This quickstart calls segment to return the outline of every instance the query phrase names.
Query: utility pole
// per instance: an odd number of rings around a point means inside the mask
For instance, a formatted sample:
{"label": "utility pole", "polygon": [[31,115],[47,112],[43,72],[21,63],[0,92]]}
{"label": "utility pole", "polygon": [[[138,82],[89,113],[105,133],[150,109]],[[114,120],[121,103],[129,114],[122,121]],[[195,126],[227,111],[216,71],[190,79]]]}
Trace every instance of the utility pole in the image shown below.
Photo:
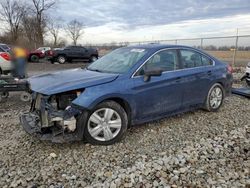
{"label": "utility pole", "polygon": [[237,52],[238,46],[238,37],[239,39],[238,34],[238,29],[237,27],[236,33],[236,37],[235,46],[233,58],[233,62],[232,66],[235,67],[236,59]]}
{"label": "utility pole", "polygon": [[201,38],[200,45],[200,49],[203,49],[203,38]]}

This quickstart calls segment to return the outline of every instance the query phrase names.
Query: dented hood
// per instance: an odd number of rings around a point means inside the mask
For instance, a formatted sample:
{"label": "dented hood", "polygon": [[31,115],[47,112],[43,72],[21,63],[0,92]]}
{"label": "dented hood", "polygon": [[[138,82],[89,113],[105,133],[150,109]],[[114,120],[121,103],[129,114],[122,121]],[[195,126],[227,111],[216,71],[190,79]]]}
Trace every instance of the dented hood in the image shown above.
{"label": "dented hood", "polygon": [[64,71],[49,73],[31,77],[28,80],[30,84],[31,90],[45,95],[50,95],[60,93],[77,89],[81,89],[89,87],[106,83],[110,82],[114,80],[118,77],[118,74],[116,74],[102,73],[79,68],[80,69],[72,69]]}

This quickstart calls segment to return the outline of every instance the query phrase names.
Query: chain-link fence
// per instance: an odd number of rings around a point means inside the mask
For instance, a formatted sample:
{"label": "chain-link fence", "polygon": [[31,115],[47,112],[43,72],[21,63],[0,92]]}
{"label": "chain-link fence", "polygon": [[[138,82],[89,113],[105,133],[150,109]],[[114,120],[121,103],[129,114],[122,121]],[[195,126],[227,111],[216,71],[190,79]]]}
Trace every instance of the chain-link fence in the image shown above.
{"label": "chain-link fence", "polygon": [[233,36],[215,37],[193,38],[180,39],[168,40],[144,41],[132,42],[123,42],[117,43],[115,42],[97,45],[94,45],[100,50],[100,55],[104,55],[110,51],[123,46],[134,45],[140,45],[152,43],[167,44],[186,45],[205,50],[205,51],[221,60],[229,63],[235,66],[246,66],[247,63],[250,62],[250,35],[243,35],[239,36]]}

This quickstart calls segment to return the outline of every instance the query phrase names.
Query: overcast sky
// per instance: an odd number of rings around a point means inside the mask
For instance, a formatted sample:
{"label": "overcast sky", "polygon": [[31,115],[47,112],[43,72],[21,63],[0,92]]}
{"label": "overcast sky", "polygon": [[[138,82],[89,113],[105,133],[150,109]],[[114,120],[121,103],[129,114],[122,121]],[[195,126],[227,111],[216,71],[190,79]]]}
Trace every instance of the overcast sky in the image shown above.
{"label": "overcast sky", "polygon": [[250,0],[212,0],[208,1],[200,0],[178,0],[174,1],[166,0],[106,0],[102,1],[98,0],[59,0],[53,16],[60,16],[66,22],[75,19],[81,21],[86,25],[85,34],[81,41],[85,43],[90,42],[99,43],[117,41],[134,41],[147,40],[170,39],[192,37],[213,36],[234,35],[236,32],[236,28],[239,28],[240,34],[250,34]]}

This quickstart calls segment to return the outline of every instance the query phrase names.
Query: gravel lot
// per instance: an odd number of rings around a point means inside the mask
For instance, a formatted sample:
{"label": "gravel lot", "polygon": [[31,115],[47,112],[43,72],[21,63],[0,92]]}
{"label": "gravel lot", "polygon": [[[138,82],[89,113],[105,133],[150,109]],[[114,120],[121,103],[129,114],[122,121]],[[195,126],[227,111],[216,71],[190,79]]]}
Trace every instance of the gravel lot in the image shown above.
{"label": "gravel lot", "polygon": [[[126,136],[121,142],[111,146],[94,146],[80,142],[60,145],[47,142],[42,142],[24,132],[19,123],[18,117],[21,112],[29,109],[29,104],[20,102],[18,98],[19,93],[13,93],[8,101],[0,104],[0,187],[120,187],[234,187],[250,187],[250,115],[250,100],[236,96],[228,97],[218,113],[210,113],[200,110],[179,115],[159,121],[134,127],[129,130]],[[57,65],[38,64],[29,66],[30,74],[40,73],[41,71],[56,70],[60,68],[78,67],[82,64],[64,65]],[[236,78],[240,77],[241,73],[237,73]]]}

